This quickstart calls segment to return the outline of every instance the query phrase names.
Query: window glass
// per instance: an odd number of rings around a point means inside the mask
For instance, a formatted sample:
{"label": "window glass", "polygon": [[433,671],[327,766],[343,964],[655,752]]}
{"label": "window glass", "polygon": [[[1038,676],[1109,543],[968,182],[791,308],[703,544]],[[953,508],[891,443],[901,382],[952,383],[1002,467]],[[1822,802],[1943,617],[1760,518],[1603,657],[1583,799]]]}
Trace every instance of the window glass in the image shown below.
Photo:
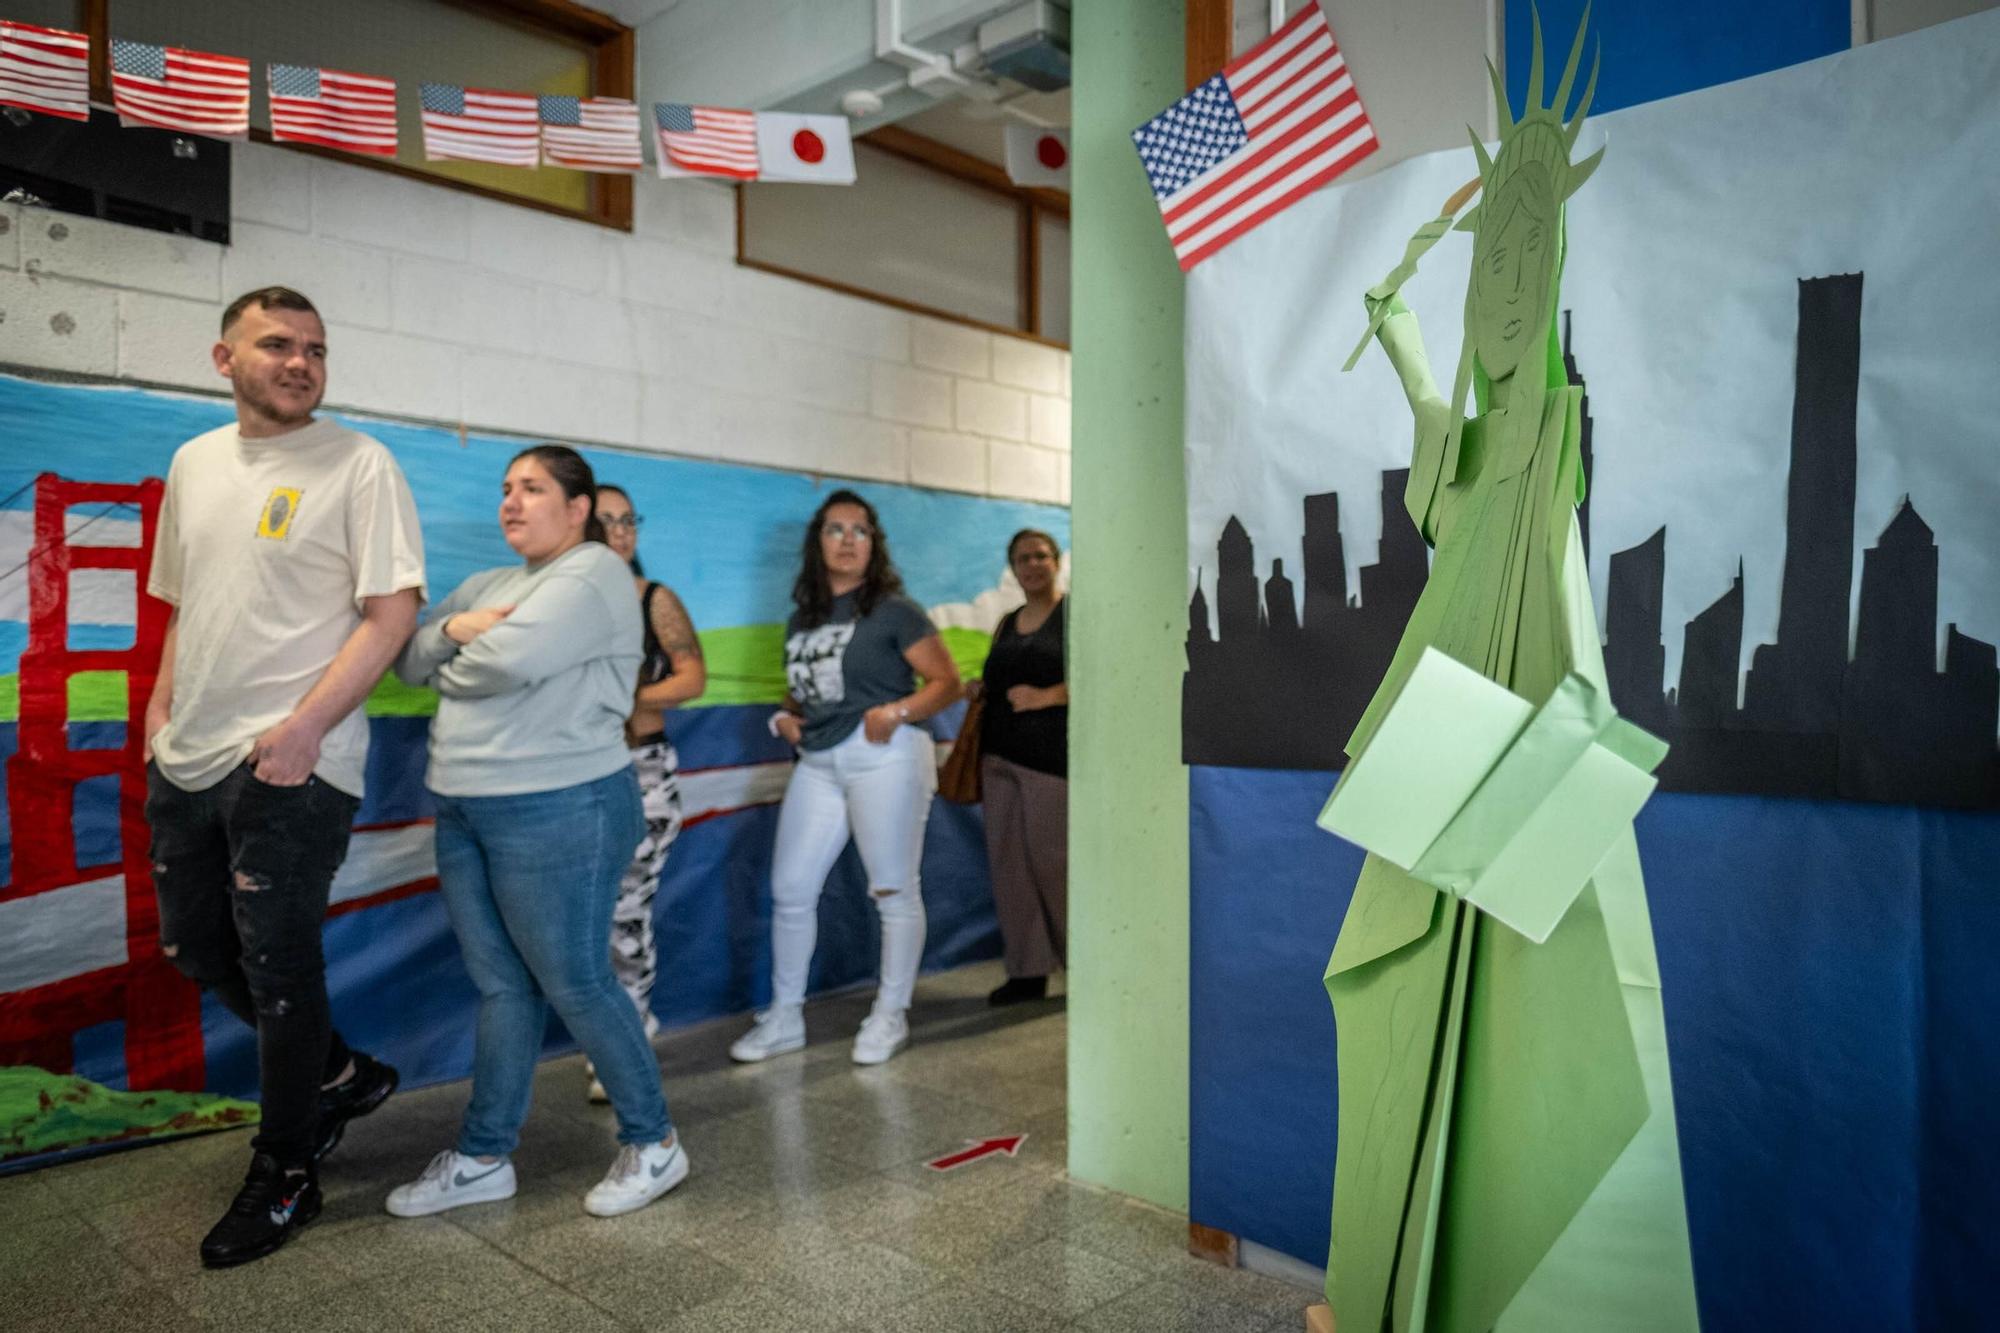
{"label": "window glass", "polygon": [[857,183],[852,186],[753,184],[743,187],[743,259],[988,324],[1021,329],[1023,282],[1022,205],[1015,199],[860,143],[855,144]]}
{"label": "window glass", "polygon": [[1036,212],[1038,232],[1038,308],[1040,327],[1035,332],[1048,339],[1065,344],[1070,342],[1070,243],[1068,218],[1039,208]]}

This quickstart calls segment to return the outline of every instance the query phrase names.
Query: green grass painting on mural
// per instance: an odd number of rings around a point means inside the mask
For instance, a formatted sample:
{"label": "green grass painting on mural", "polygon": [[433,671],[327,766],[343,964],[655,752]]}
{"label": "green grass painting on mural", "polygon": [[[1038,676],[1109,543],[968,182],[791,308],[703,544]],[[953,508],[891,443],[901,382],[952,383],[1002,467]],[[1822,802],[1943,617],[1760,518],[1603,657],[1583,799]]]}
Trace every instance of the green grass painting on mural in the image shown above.
{"label": "green grass painting on mural", "polygon": [[[709,672],[708,689],[693,706],[776,704],[784,697],[783,626],[775,623],[706,630],[699,634]],[[124,721],[128,714],[127,674],[119,671],[86,671],[70,676],[67,691],[67,720],[72,723]],[[427,717],[436,714],[436,694],[430,688],[405,685],[390,674],[379,682],[366,700],[366,714],[372,717]],[[948,627],[940,633],[962,676],[969,679],[979,676],[992,636],[977,629]],[[20,716],[19,675],[0,674],[0,723],[16,722]]]}

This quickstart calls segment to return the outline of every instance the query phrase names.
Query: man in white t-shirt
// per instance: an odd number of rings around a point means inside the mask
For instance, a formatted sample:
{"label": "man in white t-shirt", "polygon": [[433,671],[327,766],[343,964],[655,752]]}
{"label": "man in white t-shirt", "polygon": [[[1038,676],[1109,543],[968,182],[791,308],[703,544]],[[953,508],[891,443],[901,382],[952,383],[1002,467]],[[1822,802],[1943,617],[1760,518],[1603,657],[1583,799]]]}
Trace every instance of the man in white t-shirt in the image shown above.
{"label": "man in white t-shirt", "polygon": [[414,502],[400,469],[381,443],[314,414],[326,388],[326,333],[313,304],[293,290],[274,286],[249,293],[229,305],[212,359],[233,387],[237,422],[187,441],[172,459],[147,590],[174,606],[146,722],[153,863],[164,955],[258,1032],[262,1114],[250,1171],[233,1205],[202,1242],[201,1259],[210,1268],[242,1263],[269,1254],[320,1211],[317,1165],[350,1120],[379,1106],[396,1086],[396,1071],[347,1045],[331,1025],[320,936],[332,886],[362,794],[368,731],[360,706],[412,632],[424,591],[423,553]]}

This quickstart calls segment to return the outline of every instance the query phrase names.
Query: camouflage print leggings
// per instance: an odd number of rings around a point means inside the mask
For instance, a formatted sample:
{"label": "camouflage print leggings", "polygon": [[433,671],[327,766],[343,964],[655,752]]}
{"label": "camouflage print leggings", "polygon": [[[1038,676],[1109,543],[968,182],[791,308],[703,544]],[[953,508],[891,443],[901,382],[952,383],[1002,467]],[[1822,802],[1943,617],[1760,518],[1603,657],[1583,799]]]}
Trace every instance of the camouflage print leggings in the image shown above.
{"label": "camouflage print leggings", "polygon": [[642,797],[646,832],[622,878],[613,917],[611,956],[614,975],[634,1003],[650,1037],[659,1029],[650,1007],[650,997],[656,977],[657,961],[652,907],[668,853],[682,826],[682,809],[677,777],[677,755],[672,745],[662,738],[636,747],[632,752]]}

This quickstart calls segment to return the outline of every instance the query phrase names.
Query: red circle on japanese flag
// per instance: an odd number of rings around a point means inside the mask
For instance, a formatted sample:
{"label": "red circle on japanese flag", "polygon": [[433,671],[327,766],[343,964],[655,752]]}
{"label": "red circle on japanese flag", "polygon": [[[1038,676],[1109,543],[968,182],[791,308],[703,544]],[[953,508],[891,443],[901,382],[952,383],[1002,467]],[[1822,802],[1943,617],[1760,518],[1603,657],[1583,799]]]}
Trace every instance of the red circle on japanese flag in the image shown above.
{"label": "red circle on japanese flag", "polygon": [[1036,154],[1038,162],[1044,167],[1050,170],[1060,170],[1066,164],[1067,152],[1061,140],[1054,136],[1044,135],[1039,138],[1036,145]]}
{"label": "red circle on japanese flag", "polygon": [[826,152],[825,143],[818,134],[809,129],[801,129],[794,134],[792,141],[792,146],[795,156],[805,164],[818,164],[824,159]]}

